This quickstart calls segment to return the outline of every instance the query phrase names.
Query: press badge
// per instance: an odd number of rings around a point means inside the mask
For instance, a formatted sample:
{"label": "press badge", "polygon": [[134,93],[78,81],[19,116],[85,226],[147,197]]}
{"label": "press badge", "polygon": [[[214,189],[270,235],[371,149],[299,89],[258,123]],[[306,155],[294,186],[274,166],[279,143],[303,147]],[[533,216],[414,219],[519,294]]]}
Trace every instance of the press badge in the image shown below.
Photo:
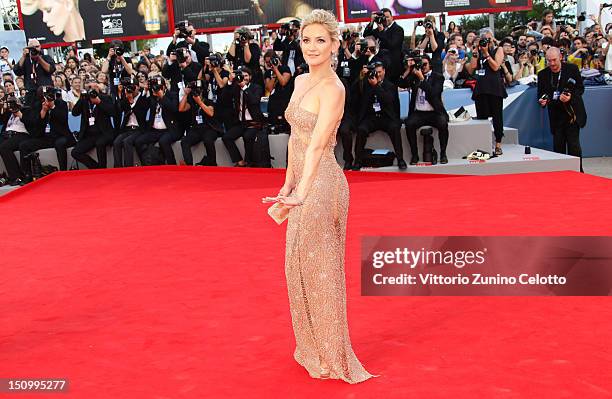
{"label": "press badge", "polygon": [[179,90],[184,89],[185,87],[185,85],[183,81],[179,81],[181,82],[178,82],[178,86]]}
{"label": "press badge", "polygon": [[203,119],[202,115],[196,115],[196,122],[197,124],[201,124],[203,123]]}
{"label": "press badge", "polygon": [[375,112],[379,112],[381,111],[381,107],[379,102],[375,102],[374,104],[373,102],[373,108]]}
{"label": "press badge", "polygon": [[485,71],[484,69],[480,69],[476,71],[476,74],[479,76],[485,76]]}
{"label": "press badge", "polygon": [[555,101],[559,100],[560,96],[561,93],[559,91],[555,91],[553,94],[553,98],[551,98]]}
{"label": "press badge", "polygon": [[47,124],[45,128],[45,132],[46,134],[50,134],[51,130],[51,128],[49,124]]}
{"label": "press badge", "polygon": [[94,126],[95,124],[95,117],[89,117],[89,126]]}
{"label": "press badge", "polygon": [[113,80],[113,84],[116,86],[118,86],[120,82],[120,81],[119,77],[115,77]]}
{"label": "press badge", "polygon": [[341,64],[342,69],[343,73],[343,77],[350,77],[350,69],[348,66],[348,62],[344,61]]}

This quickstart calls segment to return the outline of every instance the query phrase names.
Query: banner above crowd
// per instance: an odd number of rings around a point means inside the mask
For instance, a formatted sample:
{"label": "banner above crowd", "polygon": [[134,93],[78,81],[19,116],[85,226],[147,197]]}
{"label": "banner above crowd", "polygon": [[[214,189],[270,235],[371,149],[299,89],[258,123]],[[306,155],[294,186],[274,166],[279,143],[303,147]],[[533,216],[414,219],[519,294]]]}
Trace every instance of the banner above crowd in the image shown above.
{"label": "banner above crowd", "polygon": [[296,18],[300,19],[315,9],[319,8],[333,11],[338,16],[336,0],[261,0],[257,1],[249,0],[208,0],[204,2],[197,0],[177,0],[173,2],[174,12],[174,20],[178,22],[188,20],[199,32],[229,31],[237,27],[245,25],[257,25],[280,24],[288,22]]}
{"label": "banner above crowd", "polygon": [[43,47],[85,40],[89,41],[116,38],[124,40],[168,36],[170,31],[167,11],[169,7],[166,0],[90,0],[86,1],[70,0],[21,0],[19,3],[20,21],[28,39],[33,38],[38,39]]}
{"label": "banner above crowd", "polygon": [[[528,10],[532,8],[532,0],[398,0],[391,2],[392,6],[385,5],[391,10],[392,14],[396,19],[420,17],[430,13],[439,13],[444,12],[452,14],[483,13],[497,13],[507,11],[511,11]],[[344,0],[345,22],[359,22],[369,20],[372,13],[380,10],[379,1],[373,0]]]}

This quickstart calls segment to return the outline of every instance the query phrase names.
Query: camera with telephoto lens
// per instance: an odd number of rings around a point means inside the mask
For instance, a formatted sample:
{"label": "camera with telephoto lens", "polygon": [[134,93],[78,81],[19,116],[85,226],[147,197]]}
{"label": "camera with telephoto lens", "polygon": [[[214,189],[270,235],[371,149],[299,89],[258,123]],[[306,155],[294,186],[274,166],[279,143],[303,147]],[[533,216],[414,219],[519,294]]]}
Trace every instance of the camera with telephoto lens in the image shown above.
{"label": "camera with telephoto lens", "polygon": [[368,72],[367,73],[367,78],[369,79],[373,79],[377,78],[378,74],[376,70],[377,65],[381,65],[380,62],[374,62],[367,65],[367,67]]}
{"label": "camera with telephoto lens", "polygon": [[203,91],[203,84],[201,80],[195,80],[197,81],[188,82],[187,87],[191,89],[191,93],[193,97],[199,97],[202,95]]}
{"label": "camera with telephoto lens", "polygon": [[273,55],[270,59],[271,66],[272,65],[277,66],[277,67],[281,64],[281,60],[280,59],[277,55]]}
{"label": "camera with telephoto lens", "polygon": [[383,12],[379,11],[374,13],[374,22],[379,25],[383,25],[384,21],[385,23],[385,18]]}
{"label": "camera with telephoto lens", "polygon": [[249,33],[244,31],[241,31],[239,34],[239,38],[235,40],[235,45],[238,46],[247,43],[250,39],[251,37]]}
{"label": "camera with telephoto lens", "polygon": [[244,76],[243,71],[239,68],[235,73],[235,80],[240,83],[244,81]]}
{"label": "camera with telephoto lens", "polygon": [[121,56],[123,55],[125,51],[124,48],[120,47],[115,47],[114,49],[116,57],[117,56]]}
{"label": "camera with telephoto lens", "polygon": [[351,32],[348,30],[344,30],[342,33],[342,40],[346,42],[346,41],[350,40],[351,36]]}
{"label": "camera with telephoto lens", "polygon": [[433,29],[434,27],[433,23],[429,21],[425,21],[423,26],[424,26],[425,29]]}
{"label": "camera with telephoto lens", "polygon": [[424,24],[424,20],[420,20],[416,22],[416,25],[419,26],[423,26]]}
{"label": "camera with telephoto lens", "polygon": [[165,88],[165,83],[162,77],[158,76],[148,79],[148,85],[151,93],[154,93]]}
{"label": "camera with telephoto lens", "polygon": [[479,41],[479,47],[489,47],[487,46],[491,43],[491,39],[489,38],[481,38]]}
{"label": "camera with telephoto lens", "polygon": [[365,53],[366,50],[368,46],[368,42],[366,39],[362,39],[356,44],[359,44],[360,48],[360,51],[362,54]]}
{"label": "camera with telephoto lens", "polygon": [[5,102],[4,106],[9,112],[14,113],[21,111],[22,107],[22,105],[19,99],[13,95],[11,94],[12,95],[7,95],[5,98]]}
{"label": "camera with telephoto lens", "polygon": [[43,86],[42,89],[42,94],[44,99],[51,102],[57,100],[55,99],[61,98],[61,92],[53,87],[51,86]]}
{"label": "camera with telephoto lens", "polygon": [[177,30],[178,28],[179,32],[177,36],[177,37],[182,39],[186,38],[190,36],[190,32],[188,29],[189,24],[188,20],[183,20],[185,21],[180,21],[175,24]]}
{"label": "camera with telephoto lens", "polygon": [[132,94],[136,92],[137,90],[137,84],[136,80],[132,77],[125,77],[121,79],[121,83],[126,93],[130,93]]}
{"label": "camera with telephoto lens", "polygon": [[34,56],[35,57],[41,54],[37,47],[27,47],[27,48],[29,52],[30,56]]}
{"label": "camera with telephoto lens", "polygon": [[221,57],[217,54],[211,54],[209,57],[209,61],[211,66],[214,67],[220,67],[223,63],[223,58]]}
{"label": "camera with telephoto lens", "polygon": [[586,20],[586,12],[581,12],[581,13],[577,18],[578,21],[582,21],[581,22]]}

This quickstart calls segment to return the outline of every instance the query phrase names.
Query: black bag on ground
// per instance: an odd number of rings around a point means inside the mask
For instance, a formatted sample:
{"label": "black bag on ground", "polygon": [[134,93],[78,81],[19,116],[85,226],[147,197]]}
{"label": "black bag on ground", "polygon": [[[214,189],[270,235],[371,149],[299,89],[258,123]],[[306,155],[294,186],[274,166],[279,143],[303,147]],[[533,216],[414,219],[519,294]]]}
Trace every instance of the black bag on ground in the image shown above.
{"label": "black bag on ground", "polygon": [[394,152],[389,150],[386,154],[373,154],[374,150],[369,148],[364,148],[361,162],[362,166],[367,167],[371,167],[376,168],[380,167],[393,166],[396,156]]}
{"label": "black bag on ground", "polygon": [[161,149],[153,144],[150,144],[145,150],[142,155],[141,161],[143,166],[147,166],[162,165],[164,164],[164,158]]}
{"label": "black bag on ground", "polygon": [[422,158],[424,163],[430,163],[434,165],[437,164],[437,153],[434,148],[433,129],[429,128],[424,128],[426,129],[421,129],[421,134],[423,137],[423,151]]}

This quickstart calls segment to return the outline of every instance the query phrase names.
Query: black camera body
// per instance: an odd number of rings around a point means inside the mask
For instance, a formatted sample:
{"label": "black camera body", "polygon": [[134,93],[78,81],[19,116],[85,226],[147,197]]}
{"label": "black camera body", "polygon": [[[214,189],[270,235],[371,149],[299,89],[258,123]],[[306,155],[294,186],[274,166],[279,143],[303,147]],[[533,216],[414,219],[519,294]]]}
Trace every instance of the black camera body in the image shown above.
{"label": "black camera body", "polygon": [[251,35],[248,33],[243,31],[239,33],[239,38],[235,40],[235,44],[238,46],[245,44],[251,39]]}
{"label": "black camera body", "polygon": [[425,21],[423,25],[425,29],[433,29],[434,27],[433,23],[429,21]]}
{"label": "black camera body", "polygon": [[244,75],[241,69],[238,69],[235,73],[235,80],[240,83],[244,81]]}
{"label": "black camera body", "polygon": [[569,95],[573,94],[576,88],[576,82],[573,78],[569,78],[566,83],[563,90],[563,94]]}
{"label": "black camera body", "polygon": [[175,24],[176,28],[179,30],[179,34],[176,37],[184,39],[190,36],[190,32],[188,29],[189,24],[188,20],[183,20],[185,21],[180,21]]}
{"label": "black camera body", "polygon": [[348,30],[346,30],[342,32],[342,40],[345,41],[345,42],[350,40],[351,36],[351,32]]}
{"label": "black camera body", "polygon": [[383,12],[379,11],[378,11],[374,13],[374,22],[378,25],[383,25],[386,20],[384,15]]}
{"label": "black camera body", "polygon": [[210,65],[213,67],[219,67],[223,65],[223,58],[217,55],[217,54],[213,54],[209,56]]}
{"label": "black camera body", "polygon": [[191,95],[194,97],[199,97],[202,95],[204,87],[203,88],[203,83],[200,79],[195,81],[189,82],[186,86],[191,89]]}
{"label": "black camera body", "polygon": [[378,72],[376,71],[376,67],[380,65],[383,65],[379,62],[374,62],[367,65],[367,67],[368,72],[367,73],[367,78],[370,79],[374,79],[378,77]]}
{"label": "black camera body", "polygon": [[42,88],[42,92],[43,98],[47,101],[54,101],[59,98],[61,98],[61,92],[53,87],[51,86],[43,86]]}
{"label": "black camera body", "polygon": [[153,78],[148,79],[148,84],[150,92],[153,93],[165,88],[166,87],[163,78],[162,78],[158,76]]}
{"label": "black camera body", "polygon": [[37,47],[27,47],[27,48],[29,52],[30,56],[34,56],[35,57],[40,55],[40,52]]}
{"label": "black camera body", "polygon": [[134,78],[132,77],[125,77],[121,79],[121,83],[124,88],[125,92],[128,93],[132,94],[136,92],[137,90],[137,84]]}
{"label": "black camera body", "polygon": [[125,51],[123,47],[116,47],[114,48],[115,54],[115,55],[120,56],[122,56],[123,55]]}
{"label": "black camera body", "polygon": [[278,67],[281,63],[281,59],[276,55],[273,55],[270,60],[270,63],[273,65]]}
{"label": "black camera body", "polygon": [[7,95],[5,102],[5,106],[8,111],[12,113],[16,113],[22,110],[22,105],[19,99],[13,95],[9,95],[8,97]]}
{"label": "black camera body", "polygon": [[479,47],[488,47],[491,42],[491,39],[489,38],[481,38],[479,41]]}

